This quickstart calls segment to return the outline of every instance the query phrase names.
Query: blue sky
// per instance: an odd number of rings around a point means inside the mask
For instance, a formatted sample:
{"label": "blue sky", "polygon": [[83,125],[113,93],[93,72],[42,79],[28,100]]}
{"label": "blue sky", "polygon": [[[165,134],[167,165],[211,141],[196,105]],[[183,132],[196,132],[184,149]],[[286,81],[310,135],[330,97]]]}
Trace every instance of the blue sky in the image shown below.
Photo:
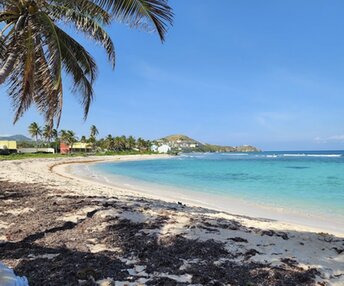
{"label": "blue sky", "polygon": [[[89,133],[89,125],[96,124],[102,136],[127,134],[152,139],[181,132],[203,142],[229,145],[252,144],[266,150],[344,149],[344,34],[343,1],[302,0],[275,1],[271,0],[260,1],[250,0],[237,1],[219,0],[214,1],[174,0],[170,1],[175,13],[175,22],[168,35],[166,43],[161,45],[156,35],[134,30],[116,23],[107,29],[115,41],[117,53],[117,65],[114,72],[107,63],[105,54],[101,48],[78,37],[97,59],[99,66],[99,76],[95,86],[96,96],[87,121],[82,120],[82,108],[70,92],[66,90],[61,128],[75,130],[79,136]],[[2,98],[0,109],[0,134],[27,134],[27,127],[30,122],[37,121],[44,124],[33,108],[14,127],[12,123],[13,115],[4,87],[0,91]]]}

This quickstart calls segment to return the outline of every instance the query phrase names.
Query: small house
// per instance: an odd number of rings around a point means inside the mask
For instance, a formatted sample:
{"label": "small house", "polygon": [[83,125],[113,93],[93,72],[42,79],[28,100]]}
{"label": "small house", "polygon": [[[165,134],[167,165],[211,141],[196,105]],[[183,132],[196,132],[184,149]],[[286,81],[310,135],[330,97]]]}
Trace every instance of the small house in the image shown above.
{"label": "small house", "polygon": [[168,145],[164,144],[164,145],[159,146],[157,150],[158,150],[158,153],[165,154],[166,154],[171,151],[171,147]]}
{"label": "small house", "polygon": [[61,143],[60,146],[60,153],[63,154],[67,154],[71,152],[91,152],[93,149],[93,145],[90,143],[76,142],[71,146],[65,143]]}
{"label": "small house", "polygon": [[151,147],[151,151],[154,152],[158,152],[158,146],[156,145],[152,145]]}
{"label": "small house", "polygon": [[0,141],[0,154],[4,154],[15,153],[17,152],[17,142],[15,141]]}

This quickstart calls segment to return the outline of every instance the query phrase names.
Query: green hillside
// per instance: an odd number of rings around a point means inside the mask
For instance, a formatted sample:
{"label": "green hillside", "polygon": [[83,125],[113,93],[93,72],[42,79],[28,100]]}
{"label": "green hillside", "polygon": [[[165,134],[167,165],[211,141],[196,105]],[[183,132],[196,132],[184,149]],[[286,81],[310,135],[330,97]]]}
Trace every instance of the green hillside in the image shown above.
{"label": "green hillside", "polygon": [[161,140],[167,142],[180,141],[196,143],[201,144],[201,143],[185,135],[177,134],[175,135],[170,135],[163,138],[161,138]]}
{"label": "green hillside", "polygon": [[23,135],[13,135],[11,136],[0,136],[0,140],[11,141],[19,141],[23,142],[27,141],[31,141],[33,140]]}
{"label": "green hillside", "polygon": [[192,148],[182,147],[182,152],[221,152],[225,153],[230,152],[258,152],[262,151],[255,147],[250,145],[236,146],[237,147],[229,146],[223,146],[204,143],[202,143],[185,135],[179,134],[175,134],[177,135],[170,135],[160,139],[160,140],[157,141],[162,141],[167,144],[168,144],[172,147],[179,143],[179,144],[183,144],[183,142],[186,142],[192,144],[192,143],[197,144],[197,148]]}

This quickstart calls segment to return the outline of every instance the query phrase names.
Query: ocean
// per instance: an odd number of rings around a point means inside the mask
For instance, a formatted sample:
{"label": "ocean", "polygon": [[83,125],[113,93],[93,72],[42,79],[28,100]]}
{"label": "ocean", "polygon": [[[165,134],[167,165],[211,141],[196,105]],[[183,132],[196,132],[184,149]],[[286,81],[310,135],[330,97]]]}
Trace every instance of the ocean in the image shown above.
{"label": "ocean", "polygon": [[94,164],[90,168],[95,172],[103,174],[110,181],[113,175],[123,179],[127,178],[130,183],[143,183],[161,187],[160,191],[164,193],[164,187],[178,189],[196,199],[204,194],[218,198],[235,199],[268,208],[296,213],[308,216],[334,218],[338,221],[344,222],[344,151],[305,151],[289,152],[281,151],[279,152],[244,153],[195,153],[185,154],[167,159]]}

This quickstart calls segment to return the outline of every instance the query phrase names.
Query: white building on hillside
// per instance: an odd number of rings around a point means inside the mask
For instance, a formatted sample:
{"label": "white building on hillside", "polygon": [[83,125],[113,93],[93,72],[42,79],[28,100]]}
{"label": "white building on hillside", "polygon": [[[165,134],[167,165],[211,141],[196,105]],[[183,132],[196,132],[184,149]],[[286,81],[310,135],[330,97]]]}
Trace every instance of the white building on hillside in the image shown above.
{"label": "white building on hillside", "polygon": [[158,146],[156,145],[152,145],[151,147],[151,151],[156,152],[158,152]]}
{"label": "white building on hillside", "polygon": [[171,147],[165,144],[166,145],[163,145],[159,146],[157,150],[158,150],[158,153],[165,154],[169,152],[170,150],[171,152]]}

